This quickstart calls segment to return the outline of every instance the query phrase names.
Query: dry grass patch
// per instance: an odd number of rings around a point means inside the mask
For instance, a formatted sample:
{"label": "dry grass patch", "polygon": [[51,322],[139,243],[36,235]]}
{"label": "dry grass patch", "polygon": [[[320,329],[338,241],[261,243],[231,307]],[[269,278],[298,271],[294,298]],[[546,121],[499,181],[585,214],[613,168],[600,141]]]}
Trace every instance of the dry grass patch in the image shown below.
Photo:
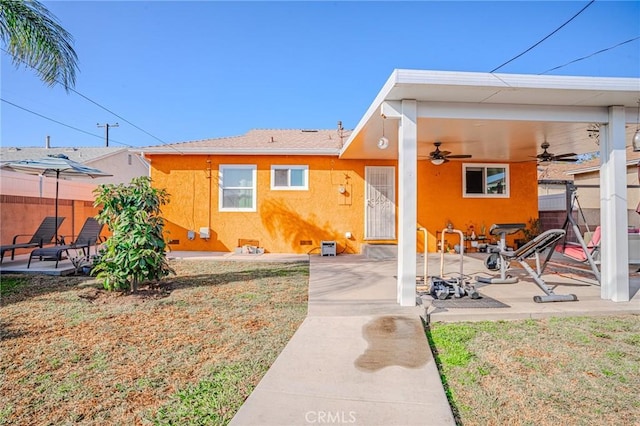
{"label": "dry grass patch", "polygon": [[164,279],[159,288],[144,288],[135,296],[104,292],[95,281],[79,277],[3,276],[0,285],[2,296],[0,331],[3,351],[0,360],[0,424],[204,424],[223,424],[228,422],[288,341],[306,315],[308,282],[308,263],[262,263],[183,260],[170,262],[178,275]]}
{"label": "dry grass patch", "polygon": [[545,425],[640,424],[640,397],[637,391],[640,387],[640,315],[625,315],[610,317],[581,317],[503,322],[457,323],[451,324],[437,323],[430,326],[428,336],[436,354],[445,388],[459,424],[469,425]]}

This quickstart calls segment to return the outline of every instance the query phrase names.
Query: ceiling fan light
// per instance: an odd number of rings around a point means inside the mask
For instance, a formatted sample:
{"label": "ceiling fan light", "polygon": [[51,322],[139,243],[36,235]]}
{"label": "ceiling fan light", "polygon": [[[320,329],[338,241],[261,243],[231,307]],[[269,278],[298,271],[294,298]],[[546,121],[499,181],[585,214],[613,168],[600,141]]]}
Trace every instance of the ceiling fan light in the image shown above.
{"label": "ceiling fan light", "polygon": [[377,145],[379,149],[383,150],[388,148],[389,144],[389,139],[384,136],[382,136],[378,141]]}
{"label": "ceiling fan light", "polygon": [[431,161],[432,164],[437,166],[441,165],[446,161],[442,158],[435,158],[431,159]]}
{"label": "ceiling fan light", "polygon": [[632,142],[633,151],[636,152],[640,152],[640,129],[637,129],[633,137]]}

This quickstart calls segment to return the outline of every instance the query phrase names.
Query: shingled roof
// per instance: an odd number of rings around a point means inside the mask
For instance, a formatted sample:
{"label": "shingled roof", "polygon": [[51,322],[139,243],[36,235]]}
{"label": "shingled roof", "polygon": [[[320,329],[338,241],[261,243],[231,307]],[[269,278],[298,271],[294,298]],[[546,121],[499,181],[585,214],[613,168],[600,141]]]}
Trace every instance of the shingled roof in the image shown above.
{"label": "shingled roof", "polygon": [[[600,168],[600,159],[596,154],[591,159],[577,163],[550,163],[538,165],[538,180],[574,180],[574,176],[586,173],[598,172]],[[631,146],[626,148],[627,162],[627,166],[634,166],[640,162],[640,152],[634,152]]]}
{"label": "shingled roof", "polygon": [[544,164],[538,164],[538,180],[573,180],[573,176],[568,174],[569,171],[576,168],[576,163],[546,163]]}
{"label": "shingled roof", "polygon": [[178,153],[187,154],[243,154],[258,155],[281,154],[322,155],[337,155],[344,142],[348,138],[350,131],[337,129],[331,130],[310,130],[254,129],[241,136],[208,139],[184,142],[160,146],[153,146],[141,149],[146,154],[174,154]]}
{"label": "shingled roof", "polygon": [[[592,172],[599,171],[600,167],[600,158],[593,158],[593,159],[586,161],[576,165],[570,170],[567,173],[570,175],[575,175]],[[634,152],[631,145],[626,148],[626,160],[627,166],[635,166],[640,160],[640,152]]]}

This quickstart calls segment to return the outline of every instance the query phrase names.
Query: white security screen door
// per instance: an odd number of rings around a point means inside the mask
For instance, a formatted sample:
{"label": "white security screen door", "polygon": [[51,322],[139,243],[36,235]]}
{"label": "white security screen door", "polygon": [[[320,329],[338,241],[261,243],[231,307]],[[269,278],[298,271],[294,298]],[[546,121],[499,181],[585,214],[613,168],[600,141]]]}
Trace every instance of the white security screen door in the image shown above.
{"label": "white security screen door", "polygon": [[365,200],[365,239],[370,240],[381,240],[396,239],[396,229],[395,212],[396,208],[395,199],[395,167],[370,166],[365,168],[365,182],[366,187]]}

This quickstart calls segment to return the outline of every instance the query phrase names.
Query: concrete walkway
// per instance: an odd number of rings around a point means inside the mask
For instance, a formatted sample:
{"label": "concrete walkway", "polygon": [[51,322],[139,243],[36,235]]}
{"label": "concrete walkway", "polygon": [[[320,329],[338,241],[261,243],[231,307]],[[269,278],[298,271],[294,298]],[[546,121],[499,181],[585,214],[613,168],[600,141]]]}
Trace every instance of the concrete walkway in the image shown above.
{"label": "concrete walkway", "polygon": [[[500,308],[442,305],[426,294],[418,298],[420,305],[411,308],[401,307],[396,303],[396,260],[368,260],[361,256],[310,257],[310,272],[308,316],[262,380],[232,420],[231,425],[292,425],[315,424],[392,425],[455,425],[424,331],[421,317],[429,321],[466,321],[535,318],[554,316],[640,314],[640,274],[636,273],[637,266],[630,267],[631,301],[618,303],[600,299],[600,289],[593,281],[573,273],[551,271],[544,278],[557,294],[573,293],[579,297],[577,302],[551,303],[533,303],[533,296],[544,294],[522,269],[513,268],[509,272],[521,280],[515,284],[479,285],[478,289],[484,300],[492,299],[503,304]],[[484,265],[484,254],[465,256],[464,275],[490,276]],[[444,255],[444,275],[459,272],[459,255]],[[429,256],[428,275],[440,275],[440,255]],[[424,262],[420,256],[417,273],[422,276]],[[462,304],[472,301],[465,297]]]}
{"label": "concrete walkway", "polygon": [[314,257],[310,265],[309,300],[308,315],[283,351],[231,422],[232,425],[293,425],[316,424],[391,425],[455,425],[454,419],[426,338],[420,315],[424,313],[424,307],[402,308],[396,302],[395,261],[368,260],[360,256]]}

